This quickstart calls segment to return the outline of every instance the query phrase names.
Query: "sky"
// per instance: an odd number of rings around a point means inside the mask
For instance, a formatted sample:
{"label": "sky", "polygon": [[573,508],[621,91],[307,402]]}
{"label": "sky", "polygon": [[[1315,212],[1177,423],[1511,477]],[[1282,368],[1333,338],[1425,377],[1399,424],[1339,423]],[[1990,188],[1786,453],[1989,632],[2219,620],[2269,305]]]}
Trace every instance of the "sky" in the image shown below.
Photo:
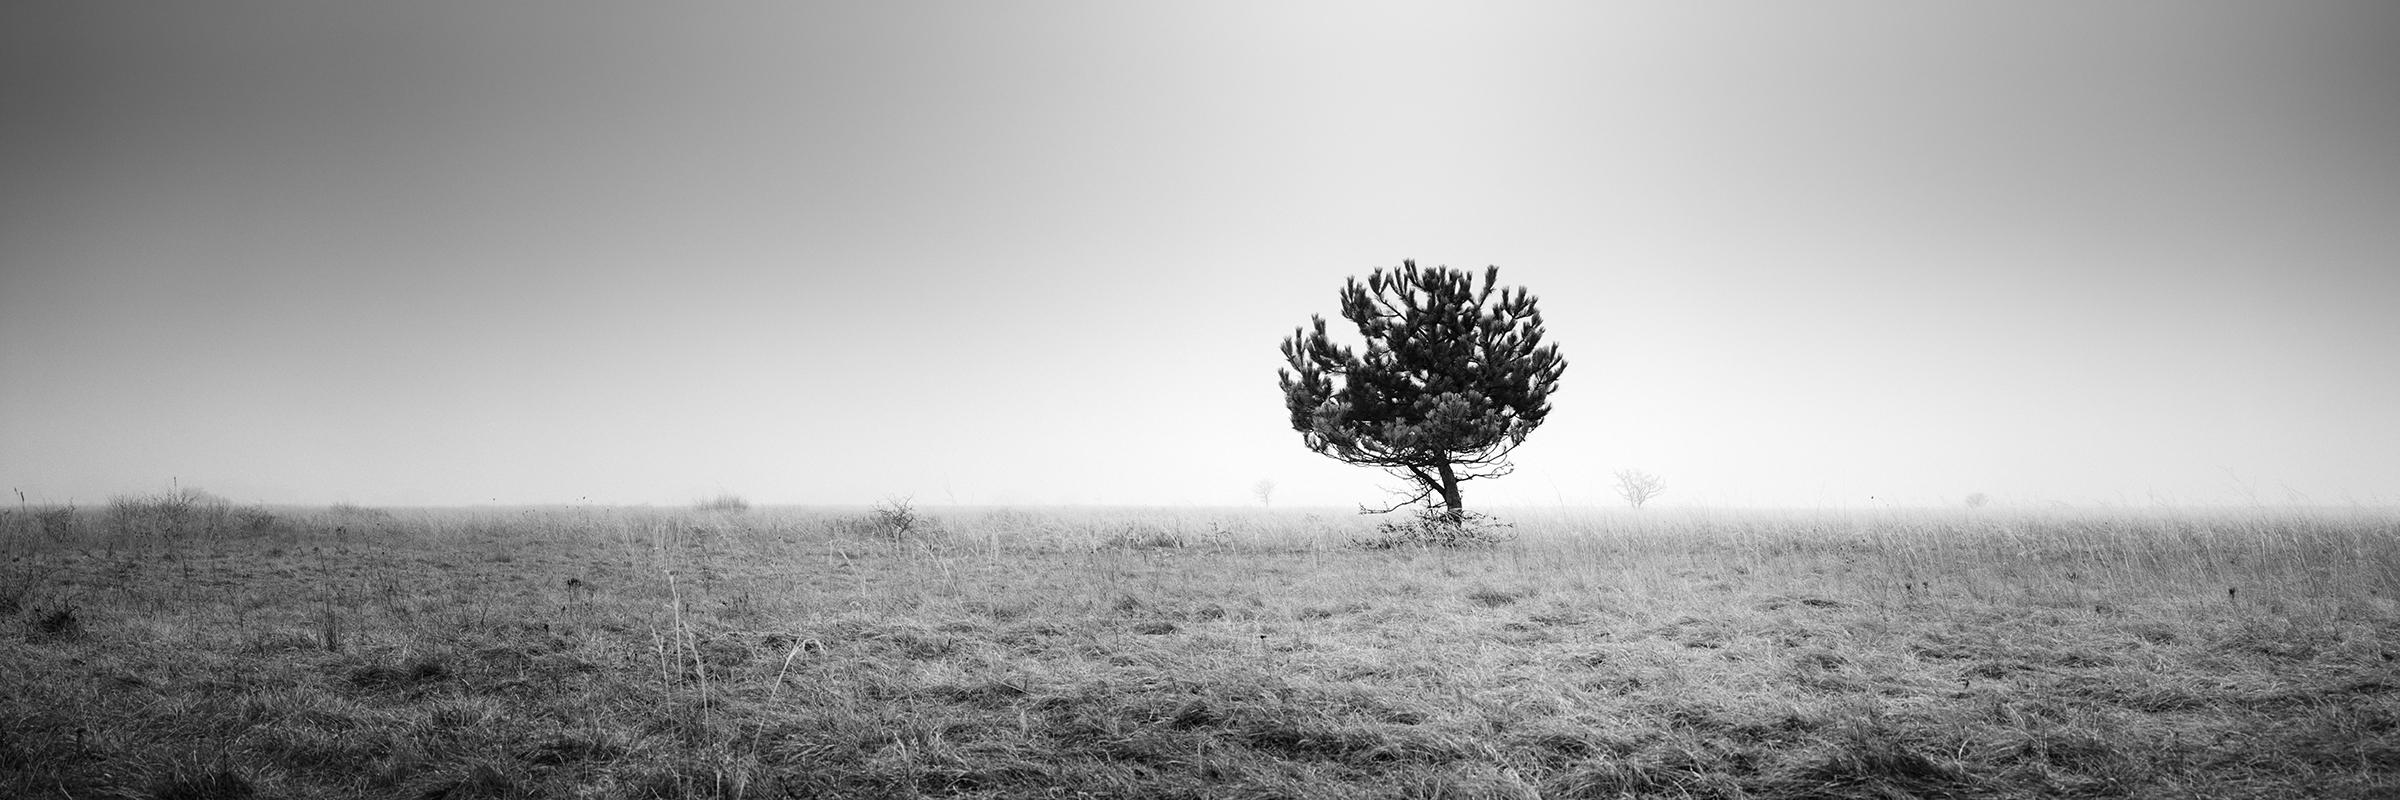
{"label": "sky", "polygon": [[1401,261],[1499,272],[1535,295],[1568,366],[1549,419],[1517,453],[1515,475],[1466,485],[1468,506],[1615,506],[1614,472],[1641,468],[1662,478],[1661,506],[1942,506],[1981,492],[1998,505],[2400,504],[2400,5],[2379,2],[1645,3],[1190,3],[25,2],[0,8],[0,478],[29,502],[80,502],[194,485],[243,503],[680,504],[726,492],[769,504],[1254,505],[1263,479],[1277,507],[1378,503],[1394,480],[1305,450],[1275,387],[1279,342],[1315,314],[1334,317],[1342,281]]}

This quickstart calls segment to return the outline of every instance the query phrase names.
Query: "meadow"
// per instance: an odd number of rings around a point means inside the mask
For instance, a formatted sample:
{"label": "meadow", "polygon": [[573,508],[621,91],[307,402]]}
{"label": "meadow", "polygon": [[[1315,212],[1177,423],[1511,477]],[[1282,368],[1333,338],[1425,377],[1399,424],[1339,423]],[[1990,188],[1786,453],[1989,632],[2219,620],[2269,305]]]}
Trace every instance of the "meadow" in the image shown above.
{"label": "meadow", "polygon": [[1476,548],[1362,547],[1375,523],[1338,510],[862,508],[227,509],[135,500],[95,509],[15,508],[0,516],[0,796],[27,798],[689,798],[875,797],[1412,798],[2395,797],[2400,785],[2400,517],[2391,509],[1704,511],[1500,511],[1510,541]]}

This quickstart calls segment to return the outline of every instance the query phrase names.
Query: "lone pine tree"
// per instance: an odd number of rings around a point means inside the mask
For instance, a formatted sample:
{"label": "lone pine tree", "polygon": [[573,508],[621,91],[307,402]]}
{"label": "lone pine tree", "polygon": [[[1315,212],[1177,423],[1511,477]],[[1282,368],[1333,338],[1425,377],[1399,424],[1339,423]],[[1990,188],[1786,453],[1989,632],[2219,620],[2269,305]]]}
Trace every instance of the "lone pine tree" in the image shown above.
{"label": "lone pine tree", "polygon": [[1340,294],[1342,316],[1355,325],[1366,342],[1363,354],[1331,341],[1323,316],[1312,316],[1313,330],[1297,329],[1281,348],[1290,368],[1277,370],[1292,424],[1311,450],[1348,463],[1381,468],[1411,483],[1419,491],[1391,508],[1439,497],[1447,520],[1463,519],[1462,481],[1506,475],[1513,469],[1507,457],[1544,420],[1565,364],[1554,345],[1542,345],[1544,330],[1536,299],[1522,288],[1497,289],[1497,267],[1487,268],[1480,290],[1469,272],[1442,267],[1422,270],[1408,260],[1397,270],[1376,269],[1364,282],[1348,278]]}

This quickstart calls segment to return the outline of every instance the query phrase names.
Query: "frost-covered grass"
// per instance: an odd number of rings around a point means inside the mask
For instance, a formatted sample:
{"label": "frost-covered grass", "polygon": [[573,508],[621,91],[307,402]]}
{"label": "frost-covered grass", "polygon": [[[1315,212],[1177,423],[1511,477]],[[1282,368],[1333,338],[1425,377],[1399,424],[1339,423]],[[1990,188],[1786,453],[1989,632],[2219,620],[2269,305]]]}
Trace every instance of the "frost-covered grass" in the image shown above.
{"label": "frost-covered grass", "polygon": [[192,533],[12,509],[0,530],[0,797],[1778,797],[2395,796],[2400,783],[2400,515],[2387,510],[2010,512],[1505,512],[1516,540],[1480,550],[1357,549],[1373,522],[1333,511],[923,509],[905,532],[881,509],[381,511],[274,509],[271,524]]}

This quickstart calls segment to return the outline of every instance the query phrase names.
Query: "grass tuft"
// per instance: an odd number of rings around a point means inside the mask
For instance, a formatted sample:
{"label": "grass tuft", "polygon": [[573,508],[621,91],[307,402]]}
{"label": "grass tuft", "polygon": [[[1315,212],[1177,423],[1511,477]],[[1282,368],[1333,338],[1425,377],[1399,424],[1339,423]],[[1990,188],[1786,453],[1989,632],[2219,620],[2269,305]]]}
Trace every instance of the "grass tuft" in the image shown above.
{"label": "grass tuft", "polygon": [[235,770],[221,764],[200,768],[179,767],[156,781],[143,796],[150,800],[244,800],[258,795],[257,789],[251,781]]}
{"label": "grass tuft", "polygon": [[83,635],[86,627],[74,604],[62,601],[52,607],[35,611],[29,620],[30,638],[35,641],[50,641],[74,639]]}

